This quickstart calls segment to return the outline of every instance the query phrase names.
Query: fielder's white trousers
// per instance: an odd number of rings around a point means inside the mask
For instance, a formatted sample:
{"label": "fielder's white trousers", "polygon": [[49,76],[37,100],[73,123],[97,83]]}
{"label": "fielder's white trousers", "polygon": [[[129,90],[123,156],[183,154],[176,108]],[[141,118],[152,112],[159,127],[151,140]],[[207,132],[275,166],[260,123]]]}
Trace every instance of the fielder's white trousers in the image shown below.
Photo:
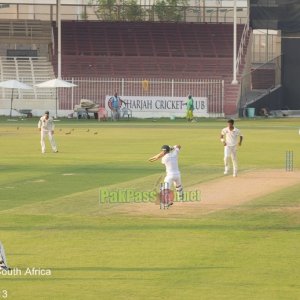
{"label": "fielder's white trousers", "polygon": [[57,150],[57,148],[54,137],[53,136],[52,131],[48,130],[41,130],[41,143],[42,153],[45,153],[46,148],[45,143],[45,137],[48,135],[49,140],[53,151],[56,152]]}
{"label": "fielder's white trousers", "polygon": [[236,175],[238,170],[237,155],[237,146],[226,146],[228,145],[224,146],[224,160],[225,172],[226,174],[229,170],[229,161],[230,157],[231,157],[233,168],[233,174],[235,174]]}
{"label": "fielder's white trousers", "polygon": [[238,170],[237,157],[236,150],[236,146],[224,146],[224,160],[225,172],[226,174],[229,170],[229,161],[230,157],[231,157],[233,169],[233,174],[235,174],[236,175]]}
{"label": "fielder's white trousers", "polygon": [[7,265],[7,263],[5,253],[4,248],[1,242],[0,243],[0,261],[3,261],[5,265],[6,267]]}

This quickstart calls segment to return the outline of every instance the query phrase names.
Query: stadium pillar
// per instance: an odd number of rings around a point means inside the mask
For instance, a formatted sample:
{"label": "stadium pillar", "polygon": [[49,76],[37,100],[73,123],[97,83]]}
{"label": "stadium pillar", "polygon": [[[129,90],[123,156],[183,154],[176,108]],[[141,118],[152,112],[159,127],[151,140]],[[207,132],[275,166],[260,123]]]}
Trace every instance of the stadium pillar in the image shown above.
{"label": "stadium pillar", "polygon": [[59,0],[57,0],[57,18],[58,36],[58,54],[57,52],[58,58],[58,79],[61,79],[61,1]]}
{"label": "stadium pillar", "polygon": [[238,83],[237,78],[237,0],[234,0],[234,6],[233,10],[234,14],[233,31],[233,77],[232,84],[236,84]]}

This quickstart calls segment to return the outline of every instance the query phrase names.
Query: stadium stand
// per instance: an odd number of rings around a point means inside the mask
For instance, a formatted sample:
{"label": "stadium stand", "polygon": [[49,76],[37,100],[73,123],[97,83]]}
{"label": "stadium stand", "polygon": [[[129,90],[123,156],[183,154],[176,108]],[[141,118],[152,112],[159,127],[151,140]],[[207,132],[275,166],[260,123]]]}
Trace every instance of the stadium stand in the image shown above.
{"label": "stadium stand", "polygon": [[2,41],[15,43],[17,38],[18,43],[22,42],[23,43],[33,43],[37,42],[42,41],[48,42],[51,38],[51,24],[50,22],[35,20],[24,20],[16,19],[12,20],[6,19],[0,19],[0,40]]}
{"label": "stadium stand", "polygon": [[[54,77],[53,67],[49,61],[46,57],[39,57],[35,58],[29,57],[0,57],[1,73],[1,81],[16,79],[29,85],[34,87],[35,84],[49,79]],[[34,88],[33,90],[22,91],[24,99],[53,98],[53,90],[49,89],[38,89]],[[3,90],[7,93],[11,92],[8,90]]]}
{"label": "stadium stand", "polygon": [[[124,22],[62,21],[62,75],[66,77],[95,77],[160,78],[206,78],[224,79],[225,85],[225,114],[235,114],[240,89],[239,85],[231,85],[232,78],[233,52],[233,24],[189,23]],[[245,25],[238,25],[238,44],[239,46]],[[57,57],[53,56],[53,67],[57,73]],[[244,65],[242,60],[240,67],[241,74]],[[55,36],[57,41],[57,33],[54,29]],[[247,42],[244,47],[247,48]]]}
{"label": "stadium stand", "polygon": [[[79,22],[71,21],[64,21],[62,24],[62,55],[90,56],[127,56],[186,57],[232,57],[232,47],[233,41],[232,28],[232,24],[217,24],[169,23],[164,23],[146,22],[142,23],[122,22],[103,22],[83,21]],[[243,29],[243,25],[238,25],[238,39],[240,39]]]}
{"label": "stadium stand", "polygon": [[[51,23],[37,20],[0,20],[0,79],[2,81],[16,79],[34,87],[33,90],[17,90],[20,99],[28,99],[32,100],[47,99],[55,99],[55,92],[50,89],[35,89],[34,84],[50,79],[54,77],[54,71],[51,63],[48,57],[48,48],[51,43]],[[11,92],[9,89],[1,89],[1,95],[3,99],[9,99]]]}
{"label": "stadium stand", "polygon": [[[237,102],[240,90],[240,85],[231,85],[232,77],[233,28],[232,24],[222,23],[168,23],[146,22],[62,21],[62,76],[69,78],[73,77],[84,78],[140,78],[147,79],[156,78],[201,79],[224,79],[225,114],[234,114],[237,110]],[[57,74],[57,29],[54,23],[30,20],[0,20],[0,27],[0,60],[1,80],[17,79],[33,86],[37,83],[51,79]],[[31,91],[21,91],[23,99],[39,99],[43,98],[52,99],[56,96],[52,89],[35,89]],[[238,25],[238,46],[242,38],[244,25]],[[9,90],[2,90],[2,98],[8,98]],[[241,61],[239,75],[243,70],[245,53]],[[243,49],[247,50],[248,33]],[[60,107],[67,110],[67,105],[62,102]]]}

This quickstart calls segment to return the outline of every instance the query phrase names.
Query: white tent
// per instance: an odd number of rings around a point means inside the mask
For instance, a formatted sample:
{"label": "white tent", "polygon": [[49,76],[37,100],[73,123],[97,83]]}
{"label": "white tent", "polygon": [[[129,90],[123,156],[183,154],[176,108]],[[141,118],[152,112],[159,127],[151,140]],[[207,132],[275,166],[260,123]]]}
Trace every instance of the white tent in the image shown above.
{"label": "white tent", "polygon": [[56,79],[49,80],[35,85],[36,87],[41,88],[55,88],[56,90],[56,98],[55,113],[55,117],[57,117],[58,104],[57,93],[57,88],[70,88],[75,87],[78,85],[63,80],[59,78],[54,78]]}
{"label": "white tent", "polygon": [[12,110],[13,98],[14,90],[17,89],[32,89],[32,87],[24,83],[20,82],[16,80],[10,80],[6,81],[0,82],[0,87],[5,88],[11,89],[12,90],[11,97],[10,114],[10,118],[12,115]]}

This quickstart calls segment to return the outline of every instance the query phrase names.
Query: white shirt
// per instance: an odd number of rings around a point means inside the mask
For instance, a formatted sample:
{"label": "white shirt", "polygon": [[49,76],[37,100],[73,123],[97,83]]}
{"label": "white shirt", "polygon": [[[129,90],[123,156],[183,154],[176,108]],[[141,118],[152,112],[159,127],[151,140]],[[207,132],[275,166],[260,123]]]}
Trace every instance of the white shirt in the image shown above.
{"label": "white shirt", "polygon": [[242,136],[241,131],[237,128],[235,126],[233,130],[231,130],[227,127],[226,127],[222,129],[221,134],[222,135],[223,135],[227,146],[236,146],[238,144],[239,140],[239,136]]}
{"label": "white shirt", "polygon": [[163,156],[161,161],[166,167],[166,171],[167,175],[180,175],[180,173],[178,165],[178,156],[180,149],[176,147],[170,152]]}
{"label": "white shirt", "polygon": [[38,128],[41,128],[43,130],[53,131],[55,126],[54,123],[52,116],[51,118],[50,116],[47,120],[45,116],[42,116],[39,121],[38,126]]}

